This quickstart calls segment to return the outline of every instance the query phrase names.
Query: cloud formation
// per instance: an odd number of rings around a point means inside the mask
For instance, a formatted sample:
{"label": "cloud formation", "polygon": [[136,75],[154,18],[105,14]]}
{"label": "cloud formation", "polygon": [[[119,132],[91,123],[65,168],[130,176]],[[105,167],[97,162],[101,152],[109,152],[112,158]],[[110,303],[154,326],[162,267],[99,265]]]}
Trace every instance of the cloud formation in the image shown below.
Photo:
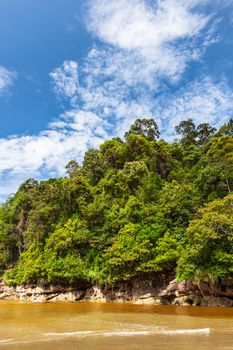
{"label": "cloud formation", "polygon": [[[18,136],[0,140],[0,190],[3,197],[8,193],[15,191],[18,184],[29,177],[45,178],[51,176],[63,176],[65,164],[72,159],[82,160],[83,154],[88,148],[96,147],[107,138],[114,136],[122,136],[136,118],[146,117],[155,119],[159,125],[163,137],[170,141],[174,136],[174,128],[182,120],[193,118],[196,123],[207,122],[217,126],[227,121],[233,108],[233,93],[225,81],[216,81],[208,76],[201,76],[193,81],[186,83],[182,79],[191,62],[198,62],[203,56],[207,47],[220,39],[215,35],[216,25],[212,14],[204,10],[207,0],[120,0],[116,1],[100,0],[90,0],[87,17],[88,29],[93,35],[96,41],[90,49],[85,59],[78,63],[72,60],[65,60],[60,67],[56,67],[50,74],[52,85],[57,97],[70,103],[70,110],[66,111],[49,125],[46,130],[35,136]],[[1,67],[0,69],[0,94],[1,92]]]}
{"label": "cloud formation", "polygon": [[8,70],[5,67],[1,66],[0,67],[0,98],[9,88],[9,87],[13,85],[14,81],[15,80],[17,76],[16,72]]}
{"label": "cloud formation", "polygon": [[211,124],[218,128],[226,122],[228,121],[232,114],[233,106],[233,92],[224,81],[216,83],[209,77],[205,77],[201,79],[193,81],[177,91],[177,93],[163,96],[157,100],[156,104],[157,116],[161,119],[163,127],[162,133],[165,135],[167,140],[171,141],[174,137],[174,132],[175,126],[179,124],[182,120],[186,120],[191,117],[197,125],[203,123],[203,122]]}
{"label": "cloud formation", "polygon": [[104,41],[112,45],[125,49],[138,49],[142,50],[145,48],[157,47],[158,48],[170,43],[174,40],[182,39],[186,37],[192,37],[199,34],[209,20],[209,16],[205,16],[195,11],[191,11],[202,1],[186,1],[178,0],[176,1],[168,0],[148,2],[140,0],[119,0],[116,2],[110,2],[107,0],[93,0],[90,2],[89,21],[89,28]]}
{"label": "cloud formation", "polygon": [[72,104],[76,102],[76,98],[78,91],[79,84],[78,79],[78,63],[74,61],[69,61],[67,60],[63,62],[62,66],[57,68],[52,72],[50,74],[51,79],[52,79],[54,90],[58,97],[67,97]]}
{"label": "cloud formation", "polygon": [[[112,52],[112,61],[116,60],[121,68],[124,68],[130,61],[133,73],[126,72],[132,77],[136,72],[141,77],[145,79],[147,83],[152,84],[161,77],[173,80],[178,79],[184,71],[188,63],[199,58],[210,38],[202,46],[199,44],[204,43],[204,39],[201,35],[203,31],[211,20],[211,16],[203,13],[199,11],[197,6],[204,3],[203,1],[163,0],[155,1],[131,0],[119,0],[116,2],[105,0],[92,0],[89,4],[89,10],[88,27],[90,31],[102,41],[114,48]],[[122,56],[127,57],[125,65]]]}
{"label": "cloud formation", "polygon": [[100,118],[95,114],[91,112],[85,112],[74,110],[70,110],[62,115],[55,121],[50,124],[48,129],[35,136],[22,136],[5,139],[0,139],[0,172],[1,176],[0,185],[1,194],[0,199],[4,199],[6,194],[14,192],[21,181],[31,177],[36,177],[41,179],[45,177],[63,176],[65,173],[65,166],[71,158],[81,160],[86,150],[92,147],[98,147],[107,137],[104,127]]}

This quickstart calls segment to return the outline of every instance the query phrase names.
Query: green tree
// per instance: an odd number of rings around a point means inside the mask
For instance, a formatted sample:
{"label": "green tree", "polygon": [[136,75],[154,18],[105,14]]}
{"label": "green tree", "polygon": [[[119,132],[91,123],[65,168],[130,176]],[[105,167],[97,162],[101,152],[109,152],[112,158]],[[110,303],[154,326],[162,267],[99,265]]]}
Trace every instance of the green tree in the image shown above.
{"label": "green tree", "polygon": [[207,156],[210,163],[223,180],[225,184],[227,191],[231,194],[233,183],[233,138],[230,136],[225,136],[219,137],[213,139],[210,147],[207,153]]}
{"label": "green tree", "polygon": [[126,152],[123,141],[119,138],[114,138],[111,140],[105,141],[100,147],[104,159],[108,165],[114,168],[122,168],[126,159]]}
{"label": "green tree", "polygon": [[66,164],[65,168],[69,176],[70,177],[72,178],[78,175],[79,175],[81,168],[78,163],[78,162],[74,160],[70,160],[72,161],[69,161],[67,165]]}
{"label": "green tree", "polygon": [[222,126],[217,134],[217,136],[231,136],[232,138],[233,134],[233,119],[231,118],[228,123],[227,123]]}
{"label": "green tree", "polygon": [[196,139],[198,135],[195,125],[192,119],[189,119],[185,121],[181,121],[179,125],[175,127],[176,132],[183,137],[181,139],[182,144],[186,146],[188,145],[195,144],[197,143]]}
{"label": "green tree", "polygon": [[156,139],[159,135],[157,126],[153,119],[142,119],[135,122],[131,127],[124,141],[118,138],[106,141],[98,149],[91,149],[86,152],[82,166],[73,160],[67,164],[68,177],[37,181],[30,179],[23,183],[15,194],[10,197],[0,208],[0,273],[8,284],[36,283],[73,285],[82,280],[101,283],[113,282],[153,272],[174,273],[177,266],[178,277],[182,279],[205,280],[209,278],[227,278],[232,276],[232,216],[233,160],[233,140],[231,130],[231,121],[219,132],[213,135],[213,129],[209,124],[203,123],[196,128],[192,120],[182,122],[177,128],[183,138],[172,143]]}
{"label": "green tree", "polygon": [[148,140],[152,141],[159,137],[160,133],[156,122],[155,122],[153,118],[147,119],[143,118],[145,119],[137,119],[131,126],[129,131],[125,133],[125,138],[128,139],[129,135],[135,135],[147,138]]}
{"label": "green tree", "polygon": [[96,185],[100,180],[102,177],[103,179],[106,169],[106,164],[102,154],[99,150],[91,149],[85,153],[83,163],[83,171],[89,179],[89,180],[92,185]]}
{"label": "green tree", "polygon": [[188,245],[184,249],[178,263],[177,275],[179,280],[193,280],[197,282],[215,280],[219,278],[225,279],[232,276],[233,270],[233,195],[231,194],[222,199],[214,201],[198,211],[198,215],[197,218],[191,221],[187,230],[187,234],[189,239]]}
{"label": "green tree", "polygon": [[210,124],[206,123],[201,123],[203,124],[198,125],[197,130],[198,142],[201,146],[202,145],[208,141],[211,136],[213,136],[216,131],[216,128],[212,127]]}

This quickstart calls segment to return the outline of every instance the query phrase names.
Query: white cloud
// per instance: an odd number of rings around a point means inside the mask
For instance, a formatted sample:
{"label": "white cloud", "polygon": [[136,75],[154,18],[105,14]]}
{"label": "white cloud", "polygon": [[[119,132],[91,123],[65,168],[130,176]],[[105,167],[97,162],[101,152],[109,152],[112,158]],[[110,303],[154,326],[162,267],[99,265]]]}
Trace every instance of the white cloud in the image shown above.
{"label": "white cloud", "polygon": [[62,66],[57,68],[52,72],[51,71],[50,76],[52,79],[54,90],[59,97],[65,97],[70,100],[71,103],[75,103],[79,85],[78,80],[78,63],[74,61],[69,61],[67,60],[63,62]]}
{"label": "white cloud", "polygon": [[200,4],[201,1],[164,0],[154,1],[150,5],[148,1],[136,0],[120,0],[116,1],[100,0],[92,0],[90,8],[89,28],[103,40],[109,44],[125,49],[142,49],[154,47],[158,48],[174,40],[182,39],[186,37],[192,37],[200,33],[209,20],[209,16],[204,16],[197,12],[192,11],[194,6]]}
{"label": "white cloud", "polygon": [[197,125],[204,122],[212,125],[218,128],[226,122],[227,122],[232,115],[233,107],[233,92],[229,87],[226,82],[221,82],[217,83],[212,81],[211,77],[206,77],[200,80],[192,82],[181,89],[175,94],[164,96],[157,100],[157,114],[161,119],[161,123],[163,126],[163,134],[168,140],[172,140],[174,137],[174,132],[175,126],[179,124],[182,120],[186,120],[191,117]]}
{"label": "white cloud", "polygon": [[[81,160],[85,151],[91,147],[96,147],[111,136],[122,136],[136,118],[147,117],[154,117],[163,132],[162,136],[170,140],[174,134],[174,128],[181,120],[192,118],[198,123],[208,122],[218,126],[227,120],[233,107],[233,94],[225,82],[215,83],[208,77],[189,83],[182,88],[178,88],[178,83],[189,63],[200,59],[206,47],[219,39],[214,36],[216,22],[213,22],[211,16],[202,11],[200,6],[204,6],[207,0],[119,0],[115,1],[103,0],[94,0],[89,3],[89,28],[103,43],[91,48],[85,60],[80,64],[67,60],[50,73],[54,90],[59,98],[66,98],[71,105],[71,109],[49,124],[46,130],[35,136],[18,136],[7,139],[0,139],[0,190],[3,196],[16,190],[17,184],[29,177],[63,176],[65,164],[72,159]],[[0,94],[1,92],[1,69],[0,71]],[[172,83],[172,89],[167,86]]]}
{"label": "white cloud", "polygon": [[[197,5],[203,5],[204,1],[162,0],[149,2],[141,0],[120,0],[116,1],[100,0],[90,1],[88,25],[89,30],[96,36],[104,42],[110,45],[109,51],[104,50],[99,54],[111,56],[108,66],[112,63],[112,67],[120,66],[120,73],[124,74],[126,80],[132,81],[132,76],[138,76],[143,79],[145,83],[152,86],[154,83],[158,84],[158,80],[164,77],[173,81],[178,79],[185,70],[188,62],[199,58],[207,43],[201,47],[199,39],[202,32],[205,29],[211,18],[209,15],[204,15],[201,11],[197,11]],[[209,43],[213,39],[209,37]],[[203,44],[205,39],[202,38]]]}
{"label": "white cloud", "polygon": [[9,87],[13,85],[15,78],[16,80],[17,75],[14,71],[10,71],[5,68],[6,67],[0,66],[0,96],[4,94],[7,91]]}
{"label": "white cloud", "polygon": [[[164,132],[163,136],[171,139],[175,127],[182,119],[193,118],[197,123],[207,120],[217,126],[229,118],[232,107],[232,93],[226,83],[215,83],[208,77],[187,85],[182,89],[177,89],[176,84],[183,75],[189,62],[199,60],[202,56],[207,46],[215,43],[219,38],[215,33],[218,22],[215,17],[202,9],[211,2],[207,0],[164,0],[152,1],[140,0],[120,0],[116,1],[100,0],[91,0],[89,6],[88,29],[107,45],[93,48],[89,53],[84,64],[80,69],[84,78],[83,83],[79,90],[80,98],[84,103],[84,109],[94,111],[112,123],[115,134],[122,135],[136,118],[143,117],[154,117]],[[169,90],[167,86],[167,81],[173,82],[173,88]]]}
{"label": "white cloud", "polygon": [[63,114],[58,120],[51,123],[48,129],[36,136],[18,136],[7,139],[0,139],[0,187],[1,193],[0,200],[5,198],[5,194],[13,192],[16,190],[19,183],[30,177],[42,178],[44,173],[47,176],[62,176],[65,172],[65,165],[72,159],[82,160],[83,155],[88,148],[97,147],[108,137],[100,118],[92,112],[87,112],[72,110]]}
{"label": "white cloud", "polygon": [[[4,200],[9,193],[15,192],[20,183],[30,177],[43,178],[43,176],[63,176],[65,172],[65,165],[72,159],[76,159],[81,162],[84,154],[88,148],[97,147],[105,140],[109,138],[109,130],[113,128],[105,115],[101,117],[90,111],[79,110],[74,109],[65,113],[49,125],[48,129],[36,136],[18,136],[7,139],[0,139],[0,200]],[[215,83],[209,78],[204,78],[200,81],[190,84],[184,88],[178,90],[176,94],[164,95],[153,102],[149,100],[128,101],[116,104],[115,111],[116,118],[112,123],[116,125],[113,134],[122,136],[136,118],[141,117],[154,117],[163,131],[163,137],[169,140],[173,139],[175,126],[182,120],[193,118],[196,123],[208,122],[217,127],[221,125],[229,119],[233,106],[233,93],[225,83]]]}

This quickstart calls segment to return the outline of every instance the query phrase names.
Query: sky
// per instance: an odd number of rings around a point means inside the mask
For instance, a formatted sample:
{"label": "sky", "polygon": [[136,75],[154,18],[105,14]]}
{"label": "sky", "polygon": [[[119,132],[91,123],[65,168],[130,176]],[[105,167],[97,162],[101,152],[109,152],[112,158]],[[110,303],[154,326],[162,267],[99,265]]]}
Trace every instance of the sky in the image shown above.
{"label": "sky", "polygon": [[232,118],[233,104],[233,0],[58,0],[39,1],[35,0],[0,0],[0,203],[16,191],[18,186],[28,178],[45,179],[51,177],[65,176],[65,166],[69,160],[74,159],[81,163],[85,152],[91,148],[97,148],[105,140],[117,136],[122,137],[136,118],[154,118],[161,132],[161,137],[170,142],[176,137],[174,129],[182,120],[193,119],[197,125],[204,122],[209,123],[217,128]]}

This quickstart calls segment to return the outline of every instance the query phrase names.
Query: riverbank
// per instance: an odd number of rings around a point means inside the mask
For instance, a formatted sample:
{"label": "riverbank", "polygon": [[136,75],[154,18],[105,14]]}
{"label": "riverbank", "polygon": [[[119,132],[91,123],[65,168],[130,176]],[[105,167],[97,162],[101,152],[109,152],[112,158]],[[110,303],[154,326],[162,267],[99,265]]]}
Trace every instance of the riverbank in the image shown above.
{"label": "riverbank", "polygon": [[13,287],[6,286],[2,281],[0,284],[0,300],[14,300],[34,302],[45,302],[66,301],[70,302],[81,301],[116,302],[122,303],[129,302],[136,304],[173,305],[213,306],[222,307],[233,307],[233,280],[224,283],[212,284],[203,283],[198,285],[188,281],[179,283],[167,276],[153,276],[149,279],[134,279],[130,281],[118,283],[113,285],[92,285],[85,282],[81,282],[75,286],[71,287],[58,286],[48,286],[28,285]]}

